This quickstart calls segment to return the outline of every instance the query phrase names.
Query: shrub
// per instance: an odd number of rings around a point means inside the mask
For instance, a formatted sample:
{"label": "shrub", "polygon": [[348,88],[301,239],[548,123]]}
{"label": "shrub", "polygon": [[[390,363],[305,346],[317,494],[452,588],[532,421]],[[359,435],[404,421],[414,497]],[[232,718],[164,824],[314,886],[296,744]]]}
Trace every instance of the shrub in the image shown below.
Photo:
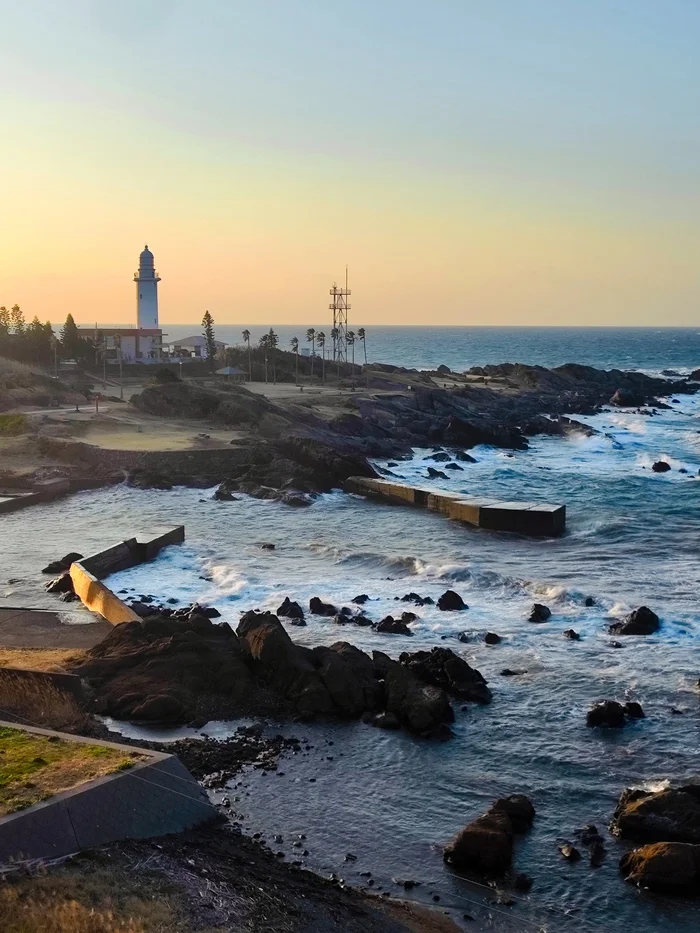
{"label": "shrub", "polygon": [[28,422],[26,416],[22,414],[4,414],[0,416],[0,436],[16,436],[27,432],[28,428]]}
{"label": "shrub", "polygon": [[153,378],[154,381],[159,384],[165,384],[179,382],[181,381],[175,371],[166,367],[161,366],[156,368]]}
{"label": "shrub", "polygon": [[0,674],[0,718],[10,718],[17,722],[62,731],[78,733],[92,732],[93,721],[70,694],[59,689],[49,682],[37,679],[13,675],[11,671],[2,670]]}

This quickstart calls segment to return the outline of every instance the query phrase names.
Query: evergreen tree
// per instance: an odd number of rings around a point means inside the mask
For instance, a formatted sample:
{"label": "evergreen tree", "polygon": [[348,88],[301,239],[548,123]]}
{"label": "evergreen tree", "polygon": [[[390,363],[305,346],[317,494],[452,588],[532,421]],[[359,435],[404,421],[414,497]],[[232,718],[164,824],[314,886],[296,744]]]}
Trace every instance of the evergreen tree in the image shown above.
{"label": "evergreen tree", "polygon": [[214,319],[210,312],[206,310],[202,320],[203,332],[206,342],[207,357],[209,361],[212,372],[216,367],[216,344],[214,330]]}
{"label": "evergreen tree", "polygon": [[19,305],[15,303],[10,310],[10,326],[12,331],[15,335],[22,336],[25,331],[25,321],[23,313]]}

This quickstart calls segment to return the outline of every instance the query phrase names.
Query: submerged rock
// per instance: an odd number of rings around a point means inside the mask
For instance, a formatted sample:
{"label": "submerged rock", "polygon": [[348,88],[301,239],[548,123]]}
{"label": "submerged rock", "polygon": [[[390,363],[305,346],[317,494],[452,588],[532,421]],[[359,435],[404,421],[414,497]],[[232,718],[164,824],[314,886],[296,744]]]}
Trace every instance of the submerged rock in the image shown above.
{"label": "submerged rock", "polygon": [[479,671],[473,668],[463,659],[447,648],[435,647],[431,651],[403,652],[398,660],[413,673],[418,679],[443,689],[450,695],[459,699],[485,704],[491,701],[492,695],[486,681]]}
{"label": "submerged rock", "polygon": [[487,644],[493,645],[501,643],[502,639],[498,634],[491,632],[487,632],[484,637],[484,642]]}
{"label": "submerged rock", "polygon": [[413,632],[409,629],[407,624],[404,621],[395,619],[389,614],[376,625],[376,632],[405,635],[413,636]]}
{"label": "submerged rock", "polygon": [[660,623],[659,617],[651,610],[646,605],[634,610],[625,620],[611,624],[608,630],[610,634],[623,635],[643,635],[652,634],[658,630]]}
{"label": "submerged rock", "polygon": [[677,842],[660,842],[635,849],[623,855],[620,861],[620,870],[626,880],[641,887],[668,893],[691,894],[700,893],[700,845]]}
{"label": "submerged rock", "polygon": [[576,641],[580,641],[581,637],[579,633],[572,629],[567,629],[563,634],[565,638]]}
{"label": "submerged rock", "polygon": [[671,471],[671,466],[668,462],[664,461],[656,461],[652,466],[652,471],[656,473],[663,473]]}
{"label": "submerged rock", "polygon": [[587,713],[586,722],[587,726],[592,727],[599,727],[622,728],[626,723],[625,709],[619,702],[612,700],[605,700],[595,703]]}

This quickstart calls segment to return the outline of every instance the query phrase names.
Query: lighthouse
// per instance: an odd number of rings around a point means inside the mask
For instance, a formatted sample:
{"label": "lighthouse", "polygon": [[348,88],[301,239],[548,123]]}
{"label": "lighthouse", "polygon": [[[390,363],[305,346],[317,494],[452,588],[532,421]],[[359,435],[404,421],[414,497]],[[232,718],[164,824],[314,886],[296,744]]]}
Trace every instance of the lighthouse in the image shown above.
{"label": "lighthouse", "polygon": [[142,330],[155,330],[159,329],[158,318],[158,283],[160,279],[154,268],[154,256],[146,245],[139,258],[139,268],[134,277],[137,287],[137,329]]}

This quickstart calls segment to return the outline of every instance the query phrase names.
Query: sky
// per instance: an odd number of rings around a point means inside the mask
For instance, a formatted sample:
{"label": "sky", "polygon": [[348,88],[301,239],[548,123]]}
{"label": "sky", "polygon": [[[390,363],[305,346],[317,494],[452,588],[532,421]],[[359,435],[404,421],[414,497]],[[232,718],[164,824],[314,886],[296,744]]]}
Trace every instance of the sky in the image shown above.
{"label": "sky", "polygon": [[70,311],[79,322],[134,324],[137,255],[148,242],[160,274],[160,318],[166,324],[198,322],[207,308],[219,324],[328,323],[328,288],[350,268],[351,324],[514,325],[697,325],[700,312],[700,3],[686,0],[120,0],[0,0],[0,304],[20,303],[27,316],[61,322]]}

